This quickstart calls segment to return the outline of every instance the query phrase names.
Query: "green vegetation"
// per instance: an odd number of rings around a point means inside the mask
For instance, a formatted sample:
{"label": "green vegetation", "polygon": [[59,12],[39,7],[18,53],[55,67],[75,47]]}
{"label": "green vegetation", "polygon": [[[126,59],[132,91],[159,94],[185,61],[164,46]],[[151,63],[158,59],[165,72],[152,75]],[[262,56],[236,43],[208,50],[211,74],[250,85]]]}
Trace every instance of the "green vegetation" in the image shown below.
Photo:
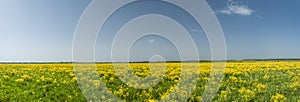
{"label": "green vegetation", "polygon": [[[292,62],[286,62],[282,61],[278,62],[271,61],[257,62],[251,61],[253,62],[228,62],[225,69],[224,78],[221,84],[221,86],[213,101],[296,101],[300,100],[300,63],[296,61]],[[61,101],[87,101],[81,92],[81,91],[77,84],[77,79],[73,71],[73,64],[0,64],[0,101]],[[167,98],[169,94],[174,90],[176,90],[176,86],[179,81],[181,63],[167,63],[167,68],[166,73],[161,82],[152,88],[144,89],[136,89],[127,85],[121,81],[115,73],[112,64],[106,64],[97,64],[98,71],[102,81],[105,83],[107,88],[117,97],[124,100],[130,101],[134,100],[139,101],[153,101]],[[209,76],[211,69],[211,63],[207,62],[200,63],[200,74],[198,78],[197,86],[188,101],[199,101],[203,99],[202,95],[205,89],[205,86],[210,79]],[[151,72],[148,64],[144,63],[131,63],[131,68],[138,77],[145,77],[151,75]],[[197,63],[190,63],[189,67],[197,66]],[[105,100],[110,98],[109,97],[103,96],[98,96]],[[186,74],[194,74],[192,71]],[[181,94],[177,96],[180,98]]]}

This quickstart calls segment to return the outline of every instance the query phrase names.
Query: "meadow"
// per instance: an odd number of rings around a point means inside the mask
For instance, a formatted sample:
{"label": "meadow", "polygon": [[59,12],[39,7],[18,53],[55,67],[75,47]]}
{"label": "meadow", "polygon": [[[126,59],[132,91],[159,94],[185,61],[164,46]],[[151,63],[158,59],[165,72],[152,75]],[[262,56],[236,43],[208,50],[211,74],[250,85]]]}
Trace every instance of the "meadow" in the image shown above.
{"label": "meadow", "polygon": [[[214,97],[213,101],[270,101],[275,102],[300,101],[300,63],[297,61],[281,61],[277,62],[273,61],[242,61],[240,62],[228,62],[227,61],[223,80],[219,89]],[[76,101],[80,102],[87,101],[77,83],[77,79],[73,70],[73,64],[0,64],[0,101],[62,101]],[[116,74],[112,64],[97,64],[98,73],[108,90],[117,97],[125,101],[153,101],[168,98],[169,93],[177,89],[175,87],[179,81],[180,82],[181,63],[168,63],[164,64],[160,63],[156,63],[157,67],[161,65],[166,66],[166,71],[160,82],[153,87],[145,89],[137,89],[122,82]],[[205,89],[205,86],[210,79],[209,77],[211,70],[211,62],[200,62],[200,72],[196,86],[187,101],[199,101],[204,100],[202,96]],[[152,74],[148,63],[133,63],[129,65],[136,76],[142,77],[146,77]],[[194,69],[197,63],[189,63],[188,66]],[[103,96],[98,96],[103,100],[109,100],[109,97]],[[120,64],[121,65],[115,65],[121,68],[125,66]],[[98,81],[92,81],[97,85]],[[189,74],[193,74],[192,70]],[[181,94],[177,96],[180,98]]]}

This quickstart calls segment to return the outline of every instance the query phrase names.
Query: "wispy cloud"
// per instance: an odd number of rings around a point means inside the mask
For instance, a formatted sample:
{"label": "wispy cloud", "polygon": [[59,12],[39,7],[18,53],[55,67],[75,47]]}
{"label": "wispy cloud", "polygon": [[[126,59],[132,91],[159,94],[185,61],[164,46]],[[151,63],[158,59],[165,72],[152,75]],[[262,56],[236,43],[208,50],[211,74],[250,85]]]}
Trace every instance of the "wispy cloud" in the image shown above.
{"label": "wispy cloud", "polygon": [[239,2],[232,0],[228,0],[227,5],[226,7],[222,9],[217,11],[216,13],[220,13],[228,15],[235,14],[241,15],[244,16],[248,16],[253,14],[254,10],[249,8],[248,6]]}
{"label": "wispy cloud", "polygon": [[147,42],[152,44],[153,43],[155,42],[155,39],[150,39],[148,40],[147,41]]}

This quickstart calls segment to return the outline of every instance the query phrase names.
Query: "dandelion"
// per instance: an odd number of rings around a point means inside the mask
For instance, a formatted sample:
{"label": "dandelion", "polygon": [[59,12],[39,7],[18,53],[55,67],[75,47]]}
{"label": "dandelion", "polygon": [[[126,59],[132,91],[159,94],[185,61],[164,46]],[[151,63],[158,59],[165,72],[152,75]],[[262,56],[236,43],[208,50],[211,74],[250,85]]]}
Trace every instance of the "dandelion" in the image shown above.
{"label": "dandelion", "polygon": [[227,91],[221,91],[220,98],[222,100],[227,100],[227,99],[229,92]]}
{"label": "dandelion", "polygon": [[300,85],[298,81],[293,83],[288,87],[294,91],[297,91],[300,87]]}
{"label": "dandelion", "polygon": [[3,79],[6,79],[11,78],[7,75],[2,76],[5,78]]}
{"label": "dandelion", "polygon": [[243,87],[239,90],[238,89],[239,94],[242,98],[243,99],[248,101],[254,99],[255,97],[255,93],[251,90],[247,89]]}
{"label": "dandelion", "polygon": [[271,77],[267,75],[266,75],[262,78],[265,80],[267,80]]}
{"label": "dandelion", "polygon": [[149,102],[156,102],[156,100],[154,100],[150,99],[150,100],[147,101]]}
{"label": "dandelion", "polygon": [[238,82],[238,79],[236,77],[232,76],[230,76],[229,79],[234,82],[236,82],[234,83]]}
{"label": "dandelion", "polygon": [[277,94],[271,97],[271,101],[276,102],[285,102],[287,100],[285,96],[281,94],[278,94],[277,92]]}
{"label": "dandelion", "polygon": [[16,79],[18,80],[14,80],[17,82],[24,82],[24,79]]}
{"label": "dandelion", "polygon": [[112,76],[110,79],[109,77],[109,81],[114,81],[114,78]]}
{"label": "dandelion", "polygon": [[24,74],[26,75],[21,76],[21,78],[25,79],[29,79],[30,77],[31,76]]}
{"label": "dandelion", "polygon": [[266,85],[262,84],[257,84],[256,88],[257,88],[258,93],[260,93],[265,92],[266,88]]}
{"label": "dandelion", "polygon": [[201,96],[197,96],[196,99],[198,102],[201,101],[202,101],[202,97]]}

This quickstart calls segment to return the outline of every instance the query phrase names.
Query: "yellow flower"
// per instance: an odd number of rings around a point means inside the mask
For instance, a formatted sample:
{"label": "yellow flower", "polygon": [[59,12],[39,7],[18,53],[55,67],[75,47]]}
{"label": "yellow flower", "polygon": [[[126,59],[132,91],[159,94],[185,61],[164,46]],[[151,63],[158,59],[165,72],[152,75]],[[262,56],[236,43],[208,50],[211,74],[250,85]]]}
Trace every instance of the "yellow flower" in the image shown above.
{"label": "yellow flower", "polygon": [[201,96],[197,96],[196,99],[198,102],[201,101],[203,101]]}
{"label": "yellow flower", "polygon": [[221,100],[227,100],[227,96],[228,97],[227,95],[230,93],[227,91],[221,91],[221,92],[220,96]]}
{"label": "yellow flower", "polygon": [[29,76],[25,74],[26,75],[20,76],[24,79],[27,79],[31,77]]}
{"label": "yellow flower", "polygon": [[150,91],[148,92],[152,92],[153,90],[153,88],[151,86],[148,90]]}
{"label": "yellow flower", "polygon": [[234,82],[236,82],[234,83],[238,82],[238,79],[236,77],[232,76],[230,76],[229,79]]}
{"label": "yellow flower", "polygon": [[23,82],[25,80],[23,79],[18,79],[14,81],[18,82]]}
{"label": "yellow flower", "polygon": [[239,90],[237,91],[241,94],[240,95],[243,99],[248,101],[254,99],[255,97],[255,93],[251,90],[247,89],[243,87]]}
{"label": "yellow flower", "polygon": [[5,75],[4,74],[4,79],[6,79],[11,78],[9,76]]}
{"label": "yellow flower", "polygon": [[112,77],[108,79],[111,81],[114,81],[114,78]]}
{"label": "yellow flower", "polygon": [[271,97],[271,101],[276,102],[285,102],[287,100],[285,96],[281,94],[278,94],[277,92],[277,94]]}
{"label": "yellow flower", "polygon": [[262,78],[265,80],[268,80],[270,76],[266,75]]}
{"label": "yellow flower", "polygon": [[75,78],[74,76],[71,80],[72,82],[76,82],[77,80],[76,76]]}
{"label": "yellow flower", "polygon": [[288,87],[290,88],[294,91],[297,91],[298,90],[300,86],[299,82],[295,82],[293,83]]}
{"label": "yellow flower", "polygon": [[161,96],[161,99],[165,99],[169,98],[169,94],[165,94]]}
{"label": "yellow flower", "polygon": [[257,91],[260,93],[265,92],[266,88],[266,85],[262,84],[257,84],[256,88],[257,86]]}
{"label": "yellow flower", "polygon": [[156,100],[154,100],[150,99],[150,100],[147,101],[149,102],[156,102]]}

